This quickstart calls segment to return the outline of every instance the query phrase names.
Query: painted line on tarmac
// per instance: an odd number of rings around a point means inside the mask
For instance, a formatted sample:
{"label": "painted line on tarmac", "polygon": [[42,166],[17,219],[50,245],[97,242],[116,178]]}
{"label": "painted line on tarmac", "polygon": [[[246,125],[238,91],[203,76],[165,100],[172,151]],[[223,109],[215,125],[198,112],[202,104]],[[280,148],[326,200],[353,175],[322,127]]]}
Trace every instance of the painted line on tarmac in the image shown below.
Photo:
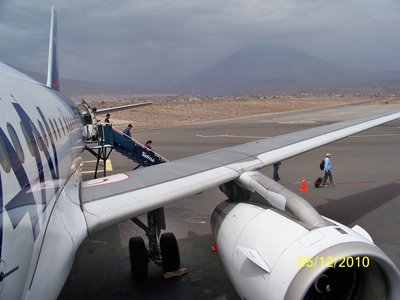
{"label": "painted line on tarmac", "polygon": [[[386,183],[400,183],[400,178],[391,178],[393,179],[387,178],[389,179],[379,180],[362,180],[358,181],[354,180],[342,181],[335,181],[335,186],[330,186],[332,185],[328,184],[328,187],[332,187],[332,188],[342,185],[364,184],[381,183],[379,184]],[[296,181],[292,183],[296,185],[300,185],[301,183],[301,181]],[[307,185],[308,184],[312,184],[313,186],[313,183],[315,182],[306,180]]]}
{"label": "painted line on tarmac", "polygon": [[395,134],[378,134],[362,135],[354,135],[350,137],[358,138],[373,137],[380,137],[395,136],[399,136],[400,134],[399,134],[393,133]]}
{"label": "painted line on tarmac", "polygon": [[[106,162],[106,172],[114,171],[113,170],[112,162],[109,158]],[[98,162],[95,160],[91,160],[87,161],[82,161],[81,166],[81,167],[89,163],[93,163]],[[95,172],[95,170],[89,170],[87,171],[83,171],[80,173],[85,174],[94,174]],[[103,171],[103,169],[101,168],[99,168],[98,171],[99,172]]]}
{"label": "painted line on tarmac", "polygon": [[276,123],[281,124],[289,125],[292,124],[313,124],[318,122],[311,120],[291,120],[293,121],[287,120],[289,121],[279,121]]}
{"label": "painted line on tarmac", "polygon": [[215,138],[224,137],[235,138],[239,138],[262,139],[269,138],[271,137],[259,136],[254,136],[232,135],[225,134],[219,135],[206,135],[196,134],[197,137],[206,138]]}

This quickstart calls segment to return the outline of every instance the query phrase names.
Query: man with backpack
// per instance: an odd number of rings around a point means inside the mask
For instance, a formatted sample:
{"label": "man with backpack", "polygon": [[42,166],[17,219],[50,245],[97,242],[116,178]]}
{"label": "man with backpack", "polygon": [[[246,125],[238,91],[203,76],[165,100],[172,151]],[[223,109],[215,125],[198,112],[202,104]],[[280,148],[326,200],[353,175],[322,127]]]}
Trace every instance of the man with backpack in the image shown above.
{"label": "man with backpack", "polygon": [[336,184],[333,182],[333,178],[331,170],[331,161],[330,159],[331,155],[330,153],[326,153],[325,157],[320,163],[320,170],[322,170],[324,171],[324,175],[323,177],[319,177],[315,180],[314,185],[317,189],[318,188],[321,186],[327,187],[327,184],[326,182],[327,180],[329,176],[331,186]]}
{"label": "man with backpack", "polygon": [[[322,182],[322,186],[326,187],[327,186],[327,182],[326,184],[328,177],[329,177],[330,184],[333,186],[336,184],[333,182],[333,178],[331,170],[332,166],[331,161],[331,155],[330,153],[326,153],[326,155],[323,161],[324,162],[323,164],[324,176]],[[322,165],[322,161],[320,167],[320,169]]]}

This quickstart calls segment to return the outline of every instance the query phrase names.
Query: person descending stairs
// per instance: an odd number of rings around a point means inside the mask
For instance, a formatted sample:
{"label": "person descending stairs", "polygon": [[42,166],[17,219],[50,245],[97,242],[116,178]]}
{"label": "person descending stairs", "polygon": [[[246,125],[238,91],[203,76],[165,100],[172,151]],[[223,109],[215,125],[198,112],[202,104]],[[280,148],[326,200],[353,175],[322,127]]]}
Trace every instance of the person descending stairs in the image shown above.
{"label": "person descending stairs", "polygon": [[158,164],[163,163],[168,161],[167,159],[147,147],[129,136],[116,129],[112,128],[111,124],[106,124],[100,125],[99,123],[100,128],[99,131],[102,130],[105,144],[113,145],[114,149],[118,152],[139,164],[139,165],[144,167]]}

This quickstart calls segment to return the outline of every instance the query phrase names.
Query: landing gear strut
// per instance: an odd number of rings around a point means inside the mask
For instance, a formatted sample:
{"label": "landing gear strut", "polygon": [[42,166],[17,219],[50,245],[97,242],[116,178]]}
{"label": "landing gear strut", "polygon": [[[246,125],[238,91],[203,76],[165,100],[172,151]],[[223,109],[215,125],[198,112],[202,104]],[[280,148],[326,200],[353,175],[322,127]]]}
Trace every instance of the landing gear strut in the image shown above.
{"label": "landing gear strut", "polygon": [[130,219],[143,230],[144,230],[148,239],[148,249],[146,249],[145,243],[142,237],[137,236],[133,237],[129,240],[129,249],[131,273],[134,280],[137,281],[142,281],[147,278],[148,270],[148,263],[151,259],[156,265],[162,265],[164,272],[169,272],[177,270],[180,268],[180,255],[177,241],[173,233],[165,233],[161,234],[161,230],[166,228],[165,223],[164,209],[162,208],[147,213],[147,226],[137,218]]}

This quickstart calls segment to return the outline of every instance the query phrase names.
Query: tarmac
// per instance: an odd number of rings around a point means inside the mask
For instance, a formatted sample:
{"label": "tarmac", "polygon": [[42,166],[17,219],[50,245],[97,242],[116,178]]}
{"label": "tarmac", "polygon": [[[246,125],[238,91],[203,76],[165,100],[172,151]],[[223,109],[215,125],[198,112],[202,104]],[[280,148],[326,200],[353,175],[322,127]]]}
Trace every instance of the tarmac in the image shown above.
{"label": "tarmac", "polygon": [[[129,262],[128,241],[131,236],[143,235],[142,231],[130,221],[113,226],[88,237],[79,248],[71,273],[58,299],[62,300],[79,299],[147,299],[204,299],[233,300],[240,299],[227,277],[217,253],[211,251],[213,240],[210,225],[210,216],[215,207],[227,197],[215,188],[166,206],[167,231],[176,235],[180,249],[181,265],[189,270],[187,275],[165,280],[161,268],[151,263],[149,267],[149,279],[140,286],[131,279]],[[397,120],[283,161],[279,171],[281,184],[305,198],[323,215],[351,227],[357,224],[367,230],[375,242],[392,260],[400,270],[400,244],[399,240],[400,224],[400,160],[398,156],[400,148],[400,121]],[[149,130],[133,131],[134,138],[140,141],[152,140],[155,151],[172,160],[239,144],[365,115],[392,107],[388,105],[342,107],[276,114],[247,118]],[[336,186],[317,189],[313,187],[314,179],[322,174],[318,164],[327,152],[332,153],[333,174]],[[136,164],[113,151],[108,168],[108,175],[135,168]],[[94,158],[86,152],[83,168],[86,180],[93,178]],[[299,193],[303,177],[306,181],[309,192]],[[270,166],[261,171],[271,178],[273,170]]]}

